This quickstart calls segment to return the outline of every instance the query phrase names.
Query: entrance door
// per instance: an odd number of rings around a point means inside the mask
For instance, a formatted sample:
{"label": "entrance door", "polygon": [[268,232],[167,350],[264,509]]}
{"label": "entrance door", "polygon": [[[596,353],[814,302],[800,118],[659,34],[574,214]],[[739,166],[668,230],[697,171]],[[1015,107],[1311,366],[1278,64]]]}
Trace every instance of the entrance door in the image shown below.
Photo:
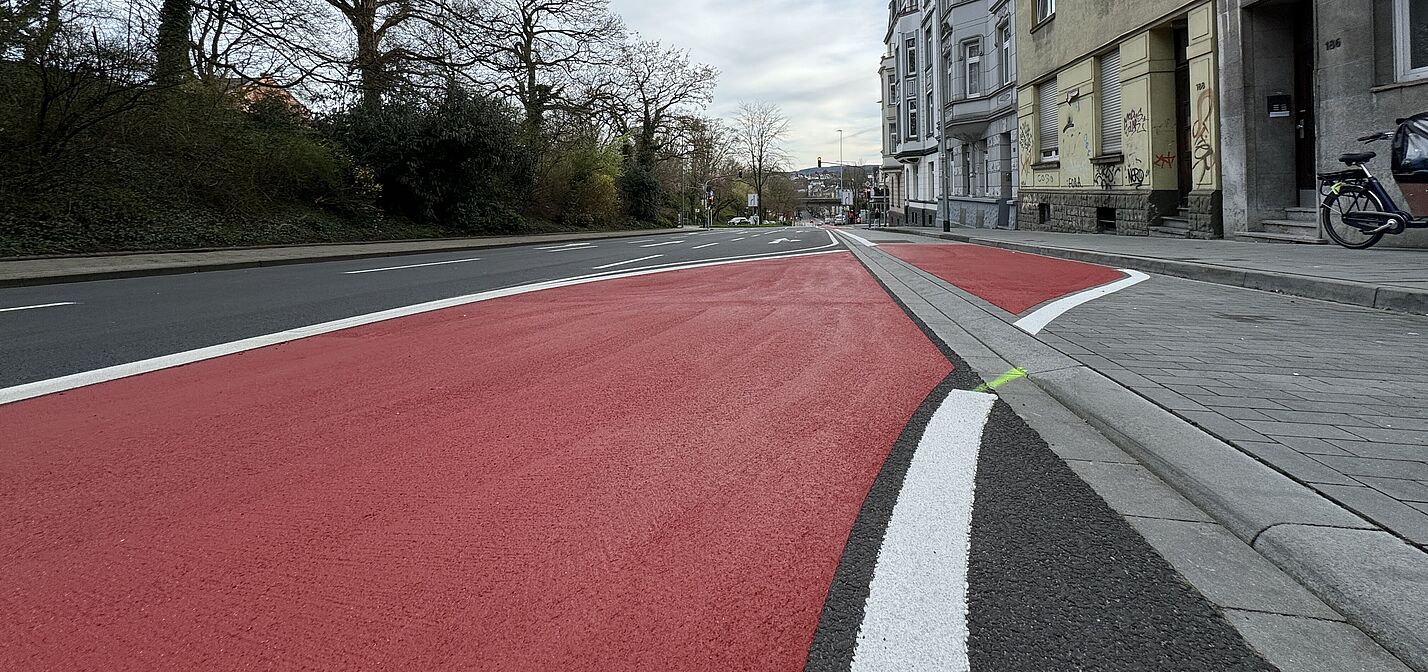
{"label": "entrance door", "polygon": [[1314,108],[1314,72],[1315,44],[1312,2],[1299,2],[1294,13],[1294,42],[1295,62],[1294,83],[1296,178],[1300,207],[1314,207],[1317,189],[1316,174],[1316,146]]}
{"label": "entrance door", "polygon": [[1180,194],[1179,206],[1183,214],[1188,201],[1188,195],[1193,186],[1192,148],[1191,101],[1189,66],[1186,54],[1188,45],[1188,25],[1182,18],[1173,25],[1175,59],[1176,63],[1175,78],[1177,145],[1177,181]]}

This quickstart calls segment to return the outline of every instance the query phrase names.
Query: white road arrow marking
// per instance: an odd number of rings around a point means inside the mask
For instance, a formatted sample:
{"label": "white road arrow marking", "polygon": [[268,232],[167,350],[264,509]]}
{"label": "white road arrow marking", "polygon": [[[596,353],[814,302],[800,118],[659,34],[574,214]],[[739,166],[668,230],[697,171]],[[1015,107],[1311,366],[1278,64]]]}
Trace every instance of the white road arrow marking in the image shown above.
{"label": "white road arrow marking", "polygon": [[779,238],[769,242],[768,244],[776,244],[786,242],[802,242],[798,239]]}
{"label": "white road arrow marking", "polygon": [[982,435],[996,396],[961,390],[951,392],[929,421],[910,464],[877,558],[851,667],[854,672],[892,670],[968,670],[967,577],[975,473]]}

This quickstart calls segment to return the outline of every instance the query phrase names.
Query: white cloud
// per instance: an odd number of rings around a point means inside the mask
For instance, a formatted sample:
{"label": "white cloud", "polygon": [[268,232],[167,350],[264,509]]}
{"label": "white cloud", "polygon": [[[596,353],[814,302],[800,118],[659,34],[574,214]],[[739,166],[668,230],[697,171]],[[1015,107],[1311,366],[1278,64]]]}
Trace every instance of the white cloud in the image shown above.
{"label": "white cloud", "polygon": [[835,161],[839,154],[837,129],[844,129],[843,154],[847,162],[878,163],[881,149],[878,69],[888,5],[864,0],[767,0],[735,2],[712,0],[611,0],[611,9],[622,16],[630,28],[651,39],[689,49],[693,58],[722,70],[711,115],[731,118],[740,100],[766,100],[779,104],[792,122],[789,149],[797,167],[811,167],[818,156]]}

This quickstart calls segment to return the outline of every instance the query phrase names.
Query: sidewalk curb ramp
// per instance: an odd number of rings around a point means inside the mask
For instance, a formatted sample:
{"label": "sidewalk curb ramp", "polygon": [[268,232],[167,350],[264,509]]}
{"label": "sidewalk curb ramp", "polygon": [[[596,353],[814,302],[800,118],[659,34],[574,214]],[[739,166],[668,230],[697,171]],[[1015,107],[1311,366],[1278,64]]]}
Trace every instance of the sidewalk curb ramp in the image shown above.
{"label": "sidewalk curb ramp", "polygon": [[985,238],[973,232],[945,232],[904,227],[890,227],[886,231],[982,245],[1170,276],[1348,304],[1428,316],[1428,292],[1406,288],[1240,268],[1211,264],[1129,255]]}
{"label": "sidewalk curb ramp", "polygon": [[933,281],[912,266],[885,253],[849,246],[866,267],[895,293],[907,291],[912,297],[898,297],[907,304],[926,303],[941,314],[927,326],[951,347],[960,331],[1014,366],[1025,369],[1030,380],[1280,568],[1414,670],[1428,672],[1428,555],[1262,462],[1215,437]]}
{"label": "sidewalk curb ramp", "polygon": [[[353,260],[512,247],[528,245],[686,233],[695,229],[649,229],[607,232],[541,234],[496,237],[315,244],[150,252],[122,252],[109,255],[84,255],[53,257],[35,257],[0,260],[0,288],[30,286],[112,279],[230,270],[321,262]],[[46,263],[78,262],[91,259],[93,268],[69,270],[44,270]],[[363,251],[343,251],[349,248],[370,248]],[[107,263],[115,268],[103,268]]]}

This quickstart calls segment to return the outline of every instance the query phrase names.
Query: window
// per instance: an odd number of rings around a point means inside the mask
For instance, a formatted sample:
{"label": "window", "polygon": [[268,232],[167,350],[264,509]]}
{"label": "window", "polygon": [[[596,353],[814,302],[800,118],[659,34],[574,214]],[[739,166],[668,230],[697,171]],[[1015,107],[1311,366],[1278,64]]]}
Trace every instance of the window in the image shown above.
{"label": "window", "polygon": [[908,98],[906,102],[907,112],[907,128],[908,130],[907,139],[914,140],[918,138],[918,117],[917,102],[916,98]]}
{"label": "window", "polygon": [[1121,97],[1122,91],[1120,76],[1120,55],[1118,49],[1114,49],[1098,58],[1097,78],[1098,94],[1100,105],[1100,154],[1112,154],[1122,151],[1123,123]]}
{"label": "window", "polygon": [[888,96],[889,105],[895,105],[896,100],[898,99],[897,92],[898,87],[897,84],[897,80],[895,74],[890,74],[888,78],[889,93]]}
{"label": "window", "polygon": [[1428,0],[1395,0],[1395,48],[1398,80],[1406,80],[1428,78]]}
{"label": "window", "polygon": [[970,144],[964,143],[961,146],[961,159],[962,181],[960,195],[971,195],[973,187],[972,149]]}
{"label": "window", "polygon": [[[933,64],[933,59],[932,57],[935,53],[933,42],[933,34],[931,28],[928,28],[925,34],[925,40],[926,52],[929,56],[925,60],[925,67],[929,73],[930,72]],[[930,77],[929,79],[929,86],[930,84]]]}
{"label": "window", "polygon": [[1057,84],[1055,80],[1051,80],[1037,87],[1037,100],[1039,123],[1039,142],[1041,161],[1053,161],[1059,159],[1059,109],[1057,99]]}
{"label": "window", "polygon": [[1053,17],[1055,13],[1055,0],[1034,0],[1036,3],[1036,21],[1039,23]]}
{"label": "window", "polygon": [[1014,78],[1014,70],[1012,62],[1012,33],[1009,25],[1004,24],[999,29],[999,36],[1001,52],[999,62],[999,68],[1000,82],[1003,84],[1011,84]]}
{"label": "window", "polygon": [[895,150],[899,140],[896,122],[890,122],[888,126],[889,149],[890,149],[889,153]]}
{"label": "window", "polygon": [[928,186],[929,184],[928,195],[930,198],[934,198],[938,195],[936,176],[936,160],[929,160],[928,167]]}
{"label": "window", "polygon": [[927,130],[926,137],[930,138],[934,137],[936,129],[935,124],[936,114],[933,93],[929,91],[926,96],[927,100],[926,116],[927,126]]}
{"label": "window", "polygon": [[981,94],[981,41],[974,40],[963,44],[963,50],[965,66],[966,82],[965,92],[968,97],[976,96]]}
{"label": "window", "polygon": [[916,77],[917,55],[917,42],[916,38],[907,38],[905,45],[906,62],[905,77]]}

